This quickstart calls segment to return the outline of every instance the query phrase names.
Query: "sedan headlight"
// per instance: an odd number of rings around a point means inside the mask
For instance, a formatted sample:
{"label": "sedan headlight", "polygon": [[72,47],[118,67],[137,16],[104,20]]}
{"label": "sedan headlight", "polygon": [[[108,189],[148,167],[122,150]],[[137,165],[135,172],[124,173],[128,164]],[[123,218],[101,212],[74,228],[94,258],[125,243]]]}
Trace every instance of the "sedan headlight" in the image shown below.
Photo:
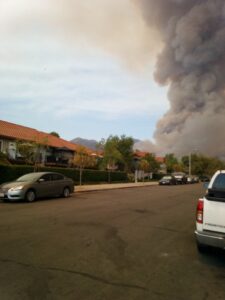
{"label": "sedan headlight", "polygon": [[9,191],[15,191],[22,190],[24,186],[22,185],[20,186],[14,187],[9,189]]}

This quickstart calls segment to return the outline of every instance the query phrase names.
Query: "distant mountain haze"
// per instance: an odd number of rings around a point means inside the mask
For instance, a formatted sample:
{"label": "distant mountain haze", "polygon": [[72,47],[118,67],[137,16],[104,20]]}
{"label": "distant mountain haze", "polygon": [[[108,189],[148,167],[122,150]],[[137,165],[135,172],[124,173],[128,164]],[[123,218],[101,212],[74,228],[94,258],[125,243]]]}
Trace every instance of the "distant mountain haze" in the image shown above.
{"label": "distant mountain haze", "polygon": [[[85,139],[78,137],[71,140],[71,144],[72,143],[84,146],[88,148],[96,151],[97,149],[98,151],[97,147],[97,143],[98,145],[99,141],[92,139],[88,140],[90,139]],[[141,142],[141,140],[133,138],[135,139],[133,139],[134,141],[134,145],[136,145],[136,144]]]}
{"label": "distant mountain haze", "polygon": [[84,138],[76,137],[78,138],[73,138],[75,139],[71,140],[72,143],[84,146],[88,148],[93,150],[97,150],[97,145],[98,141],[96,140],[82,139]]}

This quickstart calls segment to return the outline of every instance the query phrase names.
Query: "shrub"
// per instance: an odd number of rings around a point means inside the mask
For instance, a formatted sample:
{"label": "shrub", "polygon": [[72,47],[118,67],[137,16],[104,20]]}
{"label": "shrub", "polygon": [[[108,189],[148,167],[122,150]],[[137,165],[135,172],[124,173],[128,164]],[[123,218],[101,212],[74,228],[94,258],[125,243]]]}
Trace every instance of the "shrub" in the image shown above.
{"label": "shrub", "polygon": [[[34,166],[14,165],[6,165],[0,164],[0,183],[14,180],[19,177],[27,173],[30,173],[34,171]],[[83,169],[82,182],[86,184],[91,183],[99,183],[108,182],[108,172],[106,171],[91,170]],[[68,177],[72,178],[77,185],[79,182],[79,169],[67,168],[44,167],[40,167],[38,171],[42,171],[57,172],[63,174]],[[123,172],[111,172],[111,182],[124,182],[128,181],[127,173]]]}
{"label": "shrub", "polygon": [[10,165],[10,163],[8,159],[7,155],[1,152],[0,153],[0,164],[6,165]]}
{"label": "shrub", "polygon": [[160,180],[164,175],[165,177],[165,174],[157,173],[155,174],[154,172],[152,179],[155,180]]}

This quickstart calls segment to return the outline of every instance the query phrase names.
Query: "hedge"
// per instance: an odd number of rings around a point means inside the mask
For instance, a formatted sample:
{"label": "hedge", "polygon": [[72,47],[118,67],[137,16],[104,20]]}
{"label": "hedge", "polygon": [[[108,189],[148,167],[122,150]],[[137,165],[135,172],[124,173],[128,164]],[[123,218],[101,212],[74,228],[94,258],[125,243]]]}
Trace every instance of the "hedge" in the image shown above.
{"label": "hedge", "polygon": [[[34,171],[34,166],[16,165],[6,165],[0,164],[0,183],[11,181],[27,173],[30,173]],[[95,183],[101,183],[108,182],[108,171],[90,170],[84,169],[82,175],[82,184]],[[79,178],[80,174],[79,169],[67,168],[44,167],[42,167],[38,170],[41,171],[57,172],[63,174],[68,177],[72,178],[76,184],[80,183],[79,182]],[[128,178],[127,173],[123,172],[111,172],[110,176],[111,182],[127,182]]]}

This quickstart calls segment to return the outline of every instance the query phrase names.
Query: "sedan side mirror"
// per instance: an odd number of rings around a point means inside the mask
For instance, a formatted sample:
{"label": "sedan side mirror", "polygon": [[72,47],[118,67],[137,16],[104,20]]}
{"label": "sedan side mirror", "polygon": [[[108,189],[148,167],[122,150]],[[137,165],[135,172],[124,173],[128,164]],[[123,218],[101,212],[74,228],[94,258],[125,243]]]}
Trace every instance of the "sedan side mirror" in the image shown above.
{"label": "sedan side mirror", "polygon": [[37,181],[40,183],[44,182],[45,180],[42,178],[41,178]]}

